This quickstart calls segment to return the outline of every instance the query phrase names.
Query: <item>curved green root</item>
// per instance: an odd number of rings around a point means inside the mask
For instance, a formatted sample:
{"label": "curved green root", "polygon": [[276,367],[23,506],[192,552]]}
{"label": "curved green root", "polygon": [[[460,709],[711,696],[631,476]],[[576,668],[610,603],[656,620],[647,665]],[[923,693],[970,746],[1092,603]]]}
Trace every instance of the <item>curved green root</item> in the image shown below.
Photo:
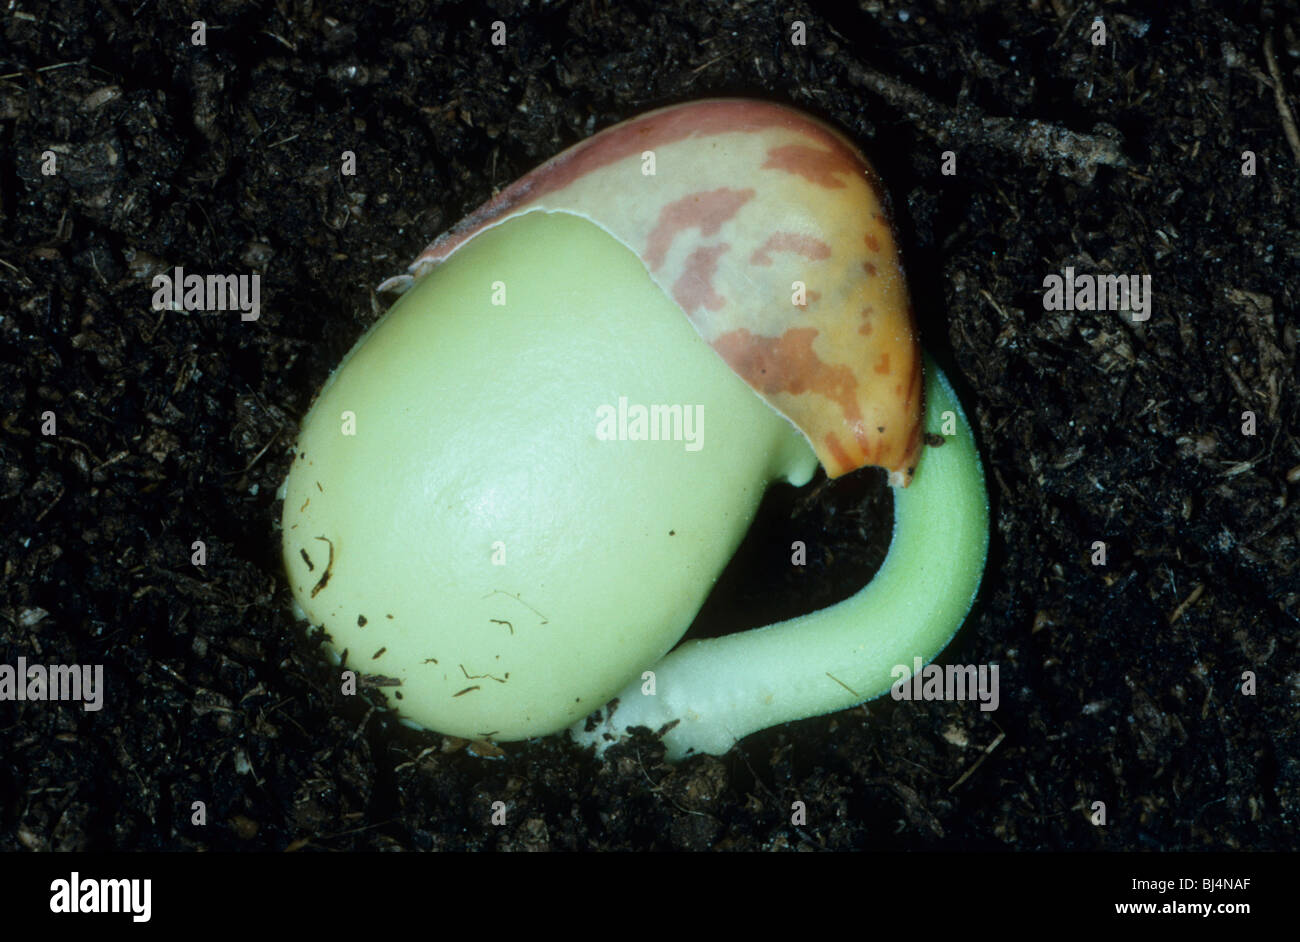
{"label": "curved green root", "polygon": [[894,531],[888,555],[874,579],[854,596],[829,608],[773,625],[725,637],[683,643],[653,667],[653,694],[645,678],[629,684],[590,732],[582,721],[569,728],[575,739],[602,752],[635,725],[661,732],[671,759],[695,753],[723,754],[743,736],[774,725],[851,707],[888,692],[901,664],[910,676],[915,657],[929,663],[948,644],[970,610],[982,576],[988,546],[988,505],[982,468],[969,424],[947,379],[927,355],[925,432],[930,435],[951,431],[940,447],[925,446],[912,485],[894,490]]}

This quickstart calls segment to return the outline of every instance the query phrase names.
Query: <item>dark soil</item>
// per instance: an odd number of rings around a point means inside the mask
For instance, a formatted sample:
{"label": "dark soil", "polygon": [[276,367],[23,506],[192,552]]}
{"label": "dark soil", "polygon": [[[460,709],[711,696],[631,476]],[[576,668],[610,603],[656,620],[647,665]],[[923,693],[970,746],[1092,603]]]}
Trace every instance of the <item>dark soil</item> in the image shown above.
{"label": "dark soil", "polygon": [[[169,4],[26,0],[0,20],[0,662],[105,664],[108,703],[97,714],[66,704],[0,702],[0,849],[615,849],[1284,849],[1300,844],[1299,626],[1300,452],[1296,366],[1300,268],[1300,143],[1289,145],[1272,75],[1293,112],[1300,106],[1300,36],[1292,7],[1268,3],[994,3],[983,0],[841,4],[585,2],[351,6],[290,3]],[[1001,704],[881,702],[753,735],[728,755],[669,765],[649,736],[596,759],[559,738],[504,746],[504,759],[479,759],[459,743],[407,730],[339,685],[292,617],[280,568],[277,499],[298,422],[332,367],[390,302],[373,291],[441,231],[529,168],[594,131],[655,106],[721,94],[789,102],[833,122],[864,147],[892,193],[924,341],[950,370],[980,436],[993,505],[992,551],[981,599],[944,661],[1001,665]],[[709,611],[760,623],[852,593],[881,552],[862,536],[879,481],[851,481],[794,499],[774,498],[762,532],[811,534],[809,571],[761,565],[729,581]],[[179,265],[196,272],[262,273],[262,318],[152,310],[150,277]],[[1044,311],[1043,278],[1064,270],[1150,274],[1156,300],[1145,324],[1116,313]],[[1090,43],[1095,11],[1105,14],[1106,45]],[[488,42],[494,19],[509,28],[504,49]],[[191,45],[193,20],[207,21],[207,46]],[[1107,565],[1091,565],[1092,541],[1108,543]],[[507,825],[488,823],[495,800],[507,802]],[[357,154],[357,176],[338,173],[346,150]],[[791,825],[793,800],[807,803],[807,824]],[[792,21],[806,23],[807,45],[791,45]],[[208,825],[192,824],[192,802],[206,802]],[[206,543],[206,566],[191,564],[195,540]]]}

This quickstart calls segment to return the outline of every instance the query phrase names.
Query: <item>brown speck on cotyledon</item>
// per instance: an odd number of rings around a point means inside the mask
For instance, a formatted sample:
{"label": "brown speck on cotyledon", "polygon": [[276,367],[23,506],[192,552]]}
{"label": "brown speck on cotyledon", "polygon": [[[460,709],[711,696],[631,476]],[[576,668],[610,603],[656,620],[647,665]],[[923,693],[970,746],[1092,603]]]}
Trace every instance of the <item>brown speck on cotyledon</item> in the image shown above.
{"label": "brown speck on cotyledon", "polygon": [[310,597],[315,598],[319,592],[325,588],[328,583],[333,571],[334,551],[333,543],[327,537],[319,536],[316,539],[327,543],[329,550],[329,555],[325,569],[320,579],[310,592]]}
{"label": "brown speck on cotyledon", "polygon": [[[506,680],[487,673],[475,675],[469,674],[463,664],[457,666],[459,666],[465,678],[470,680],[485,679],[491,679],[502,684],[506,683]],[[508,672],[505,676],[508,678]]]}

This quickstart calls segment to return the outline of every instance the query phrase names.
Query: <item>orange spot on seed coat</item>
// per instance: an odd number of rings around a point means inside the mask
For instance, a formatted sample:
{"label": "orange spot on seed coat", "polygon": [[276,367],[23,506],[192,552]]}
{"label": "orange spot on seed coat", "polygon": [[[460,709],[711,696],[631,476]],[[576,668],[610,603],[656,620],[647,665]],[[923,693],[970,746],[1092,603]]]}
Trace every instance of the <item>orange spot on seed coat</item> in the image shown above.
{"label": "orange spot on seed coat", "polygon": [[685,270],[673,286],[673,297],[688,316],[701,307],[711,311],[718,311],[724,304],[726,300],[715,292],[712,281],[717,268],[718,259],[728,251],[729,247],[726,243],[718,246],[696,248],[688,258]]}
{"label": "orange spot on seed coat", "polygon": [[770,253],[775,252],[800,254],[812,260],[825,260],[831,256],[831,249],[826,243],[818,239],[787,232],[779,232],[770,236],[749,258],[749,264],[767,266],[773,262]]}
{"label": "orange spot on seed coat", "polygon": [[858,416],[858,406],[855,394],[857,381],[852,371],[843,365],[827,365],[811,347],[818,333],[814,327],[790,328],[777,338],[757,336],[744,328],[720,335],[712,346],[732,368],[753,387],[767,393],[786,393],[797,395],[810,391],[837,402],[846,415]]}
{"label": "orange spot on seed coat", "polygon": [[754,189],[736,190],[724,187],[713,191],[695,193],[666,205],[661,209],[657,225],[649,234],[644,259],[648,267],[653,271],[662,266],[672,242],[680,232],[696,227],[704,237],[717,234],[722,224],[733,218],[739,209],[755,195]]}
{"label": "orange spot on seed coat", "polygon": [[769,150],[766,162],[762,165],[762,169],[775,169],[799,175],[815,185],[829,189],[843,189],[846,184],[836,174],[854,175],[860,171],[853,161],[845,159],[845,155],[839,152],[797,145],[786,145]]}

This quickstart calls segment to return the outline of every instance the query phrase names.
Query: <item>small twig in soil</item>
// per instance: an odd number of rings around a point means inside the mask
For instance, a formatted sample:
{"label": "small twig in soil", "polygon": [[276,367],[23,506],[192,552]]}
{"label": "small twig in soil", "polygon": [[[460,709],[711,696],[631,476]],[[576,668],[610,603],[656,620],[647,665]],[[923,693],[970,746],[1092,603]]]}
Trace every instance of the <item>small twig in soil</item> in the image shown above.
{"label": "small twig in soil", "polygon": [[1293,113],[1287,101],[1281,73],[1276,58],[1274,50],[1273,34],[1270,30],[1265,36],[1263,50],[1269,72],[1272,78],[1272,86],[1277,110],[1283,127],[1284,133],[1297,164],[1300,165],[1300,136]]}
{"label": "small twig in soil", "polygon": [[3,258],[0,258],[0,264],[12,271],[15,275],[29,286],[33,284],[22,271],[22,270]]}
{"label": "small twig in soil", "polygon": [[86,63],[87,59],[83,58],[78,60],[65,62],[39,67],[33,70],[24,70],[0,75],[0,80],[6,80],[25,76],[30,74],[41,73],[67,67],[81,65]]}
{"label": "small twig in soil", "polygon": [[697,75],[712,65],[734,54],[734,51],[721,54],[707,61],[701,65],[691,70],[692,76]]}
{"label": "small twig in soil", "polygon": [[40,512],[35,518],[35,522],[39,523],[59,501],[64,495],[66,491],[65,486],[60,486],[59,492],[54,497]]}
{"label": "small twig in soil", "polygon": [[1038,120],[988,116],[970,104],[954,107],[937,102],[915,88],[880,72],[847,62],[845,68],[850,81],[873,92],[915,121],[929,135],[950,144],[966,141],[982,144],[1014,154],[1026,163],[1041,162],[1063,176],[1085,185],[1091,183],[1099,166],[1125,168],[1129,165],[1117,140],[1105,136],[1085,134]]}
{"label": "small twig in soil", "polygon": [[277,430],[270,440],[266,443],[245,467],[239,471],[223,472],[223,476],[229,476],[240,475],[248,472],[261,458],[271,446],[279,437],[281,431]]}
{"label": "small twig in soil", "polygon": [[1000,731],[996,738],[986,747],[982,754],[953,784],[948,787],[947,792],[952,793],[974,773],[987,758],[1001,743],[1005,739],[1006,733]]}
{"label": "small twig in soil", "polygon": [[1198,584],[1191,592],[1188,597],[1181,602],[1168,617],[1168,622],[1171,626],[1180,619],[1186,610],[1197,602],[1203,594],[1205,588],[1204,584]]}

